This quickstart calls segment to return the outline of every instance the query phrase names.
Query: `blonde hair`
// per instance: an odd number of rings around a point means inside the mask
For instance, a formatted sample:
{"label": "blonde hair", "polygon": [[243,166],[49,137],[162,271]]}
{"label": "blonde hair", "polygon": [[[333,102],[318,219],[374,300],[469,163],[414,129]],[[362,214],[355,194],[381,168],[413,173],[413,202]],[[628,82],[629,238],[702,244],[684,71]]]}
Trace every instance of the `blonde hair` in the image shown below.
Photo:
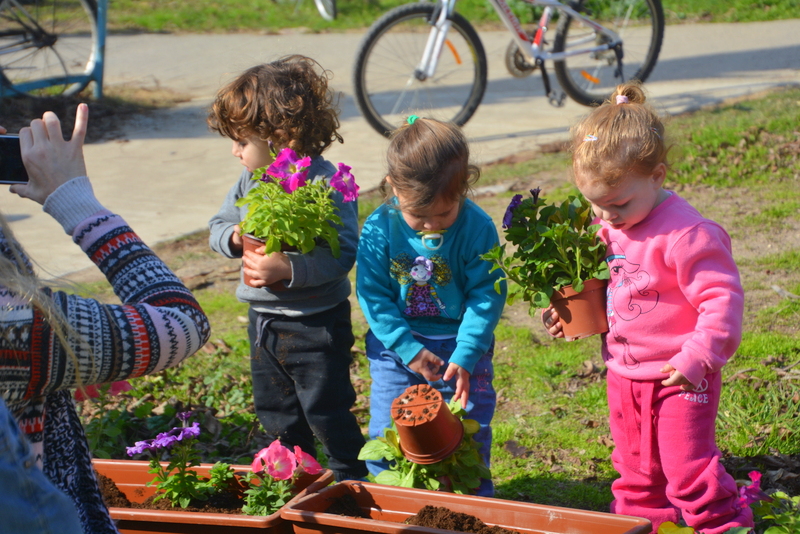
{"label": "blonde hair", "polygon": [[293,149],[304,156],[318,156],[334,141],[343,142],[342,136],[338,133],[339,123],[334,93],[328,87],[330,72],[324,69],[313,59],[300,55],[289,55],[267,64],[251,67],[219,91],[206,119],[210,129],[234,140],[255,136],[264,141],[275,140],[275,130],[283,130]]}
{"label": "blonde hair", "polygon": [[574,179],[579,184],[588,180],[599,181],[612,188],[628,173],[650,174],[659,163],[667,164],[668,147],[665,141],[664,126],[659,116],[650,105],[646,104],[646,95],[638,83],[619,84],[608,100],[583,119],[571,129]]}
{"label": "blonde hair", "polygon": [[[70,337],[74,340],[80,340],[75,331],[68,322],[62,311],[52,299],[50,290],[44,286],[35,274],[31,265],[22,247],[16,239],[4,215],[0,212],[0,231],[5,238],[0,255],[0,286],[12,296],[18,299],[21,303],[26,302],[34,309],[39,311],[54,334],[61,344],[63,349],[74,365],[76,383],[86,396],[79,372],[80,367],[76,353],[70,343]],[[14,334],[3,329],[2,335],[8,342],[12,341],[7,337]]]}
{"label": "blonde hair", "polygon": [[[388,174],[392,186],[411,201],[405,207],[416,209],[428,207],[438,200],[462,202],[468,195],[472,185],[480,176],[480,169],[469,162],[469,147],[465,136],[460,128],[453,124],[427,118],[412,118],[411,124],[405,124],[392,133],[387,153]],[[392,191],[384,180],[380,185],[386,201],[392,199]]]}

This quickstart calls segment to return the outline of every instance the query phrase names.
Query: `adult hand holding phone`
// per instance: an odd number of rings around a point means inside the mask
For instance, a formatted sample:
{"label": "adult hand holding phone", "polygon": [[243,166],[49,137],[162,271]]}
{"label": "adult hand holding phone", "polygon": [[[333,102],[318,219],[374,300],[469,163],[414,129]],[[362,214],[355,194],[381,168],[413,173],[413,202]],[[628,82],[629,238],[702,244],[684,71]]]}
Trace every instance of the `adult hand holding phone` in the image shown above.
{"label": "adult hand holding phone", "polygon": [[82,150],[88,123],[88,105],[80,104],[77,109],[72,138],[68,141],[64,140],[59,119],[55,114],[49,111],[44,113],[42,119],[33,120],[30,126],[20,130],[20,147],[23,161],[29,176],[29,183],[11,185],[10,191],[22,197],[31,199],[40,204],[44,203],[48,196],[60,186],[72,179],[87,174]]}

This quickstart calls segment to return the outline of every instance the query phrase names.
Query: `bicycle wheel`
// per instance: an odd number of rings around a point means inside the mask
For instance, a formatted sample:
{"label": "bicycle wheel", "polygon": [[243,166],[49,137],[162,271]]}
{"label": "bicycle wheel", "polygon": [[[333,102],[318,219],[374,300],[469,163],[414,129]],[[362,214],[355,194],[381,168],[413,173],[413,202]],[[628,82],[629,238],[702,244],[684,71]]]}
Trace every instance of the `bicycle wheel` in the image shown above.
{"label": "bicycle wheel", "polygon": [[475,30],[463,16],[453,13],[451,27],[439,58],[437,70],[433,76],[423,79],[416,74],[431,28],[429,22],[436,6],[427,2],[400,6],[390,11],[372,25],[361,44],[356,59],[354,75],[354,86],[356,101],[364,117],[375,130],[384,135],[389,135],[410,113],[452,122],[460,126],[466,123],[473,114],[482,100],[487,85],[487,62],[483,46]]}
{"label": "bicycle wheel", "polygon": [[70,95],[81,91],[88,85],[89,79],[85,78],[94,68],[98,37],[97,18],[97,8],[95,0],[3,0],[0,4],[0,85],[16,93],[34,96]]}
{"label": "bicycle wheel", "polygon": [[316,6],[321,16],[325,19],[331,21],[335,19],[337,15],[337,11],[336,0],[315,0]]}
{"label": "bicycle wheel", "polygon": [[[660,0],[579,0],[580,11],[619,35],[622,40],[623,59],[620,71],[614,50],[576,55],[554,63],[555,72],[562,89],[576,102],[588,106],[601,104],[610,95],[616,85],[633,79],[644,82],[651,72],[657,60],[663,39],[664,27],[663,9]],[[608,38],[568,16],[563,16],[559,23],[553,47],[553,52],[562,52],[608,42]]]}

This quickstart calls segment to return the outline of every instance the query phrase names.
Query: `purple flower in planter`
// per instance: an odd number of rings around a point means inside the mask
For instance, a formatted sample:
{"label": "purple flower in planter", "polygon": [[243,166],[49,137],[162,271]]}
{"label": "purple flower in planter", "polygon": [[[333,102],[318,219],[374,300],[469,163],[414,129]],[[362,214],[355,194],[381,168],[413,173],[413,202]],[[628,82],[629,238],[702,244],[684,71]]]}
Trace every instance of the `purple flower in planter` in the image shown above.
{"label": "purple flower in planter", "polygon": [[179,438],[175,435],[175,430],[174,427],[171,431],[159,433],[154,439],[152,449],[168,449],[172,447]]}
{"label": "purple flower in planter", "polygon": [[508,206],[503,219],[503,228],[510,228],[512,224],[514,211],[520,204],[522,201],[522,195],[516,194],[512,199]]}
{"label": "purple flower in planter", "polygon": [[541,190],[542,189],[537,187],[537,188],[529,190],[531,195],[533,199],[534,204],[538,203],[538,200]]}
{"label": "purple flower in planter", "polygon": [[[198,422],[194,422],[191,426],[184,428],[180,429],[180,433],[176,437],[176,441],[181,441],[185,439],[196,438],[200,435],[200,427]],[[177,430],[176,428],[172,430]]]}
{"label": "purple flower in planter", "polygon": [[176,416],[179,420],[184,421],[188,421],[191,417],[193,413],[192,411],[186,411],[184,412],[178,412]]}
{"label": "purple flower in planter", "polygon": [[331,177],[330,184],[333,188],[340,192],[344,195],[344,202],[350,202],[356,200],[358,196],[359,186],[356,184],[355,179],[352,173],[350,173],[351,167],[340,162],[338,165],[338,171]]}
{"label": "purple flower in planter", "polygon": [[145,453],[143,452],[153,450],[152,443],[153,440],[136,441],[133,447],[126,447],[126,451],[128,455],[132,457],[137,454]]}

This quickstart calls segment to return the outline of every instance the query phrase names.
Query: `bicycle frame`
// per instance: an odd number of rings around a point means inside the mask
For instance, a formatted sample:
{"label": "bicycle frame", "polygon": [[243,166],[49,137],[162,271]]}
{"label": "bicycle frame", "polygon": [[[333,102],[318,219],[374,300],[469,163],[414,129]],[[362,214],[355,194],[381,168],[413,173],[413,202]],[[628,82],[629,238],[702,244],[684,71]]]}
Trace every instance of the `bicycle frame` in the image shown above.
{"label": "bicycle frame", "polygon": [[[55,84],[82,82],[86,80],[95,82],[92,95],[96,98],[101,98],[102,94],[104,63],[108,0],[97,0],[97,28],[98,36],[97,43],[92,52],[93,62],[90,70],[84,73],[48,79],[44,79],[16,85],[14,91],[0,87],[0,97],[10,94],[24,93],[39,89],[43,89]],[[16,52],[35,45],[27,44],[27,37],[19,43],[0,48],[0,55]],[[3,0],[1,4],[13,4],[21,12],[27,16],[27,23],[38,27],[38,23],[24,8],[18,0]],[[27,32],[22,31],[4,32],[4,36],[18,35],[25,37]],[[20,21],[22,26],[26,25]]]}
{"label": "bicycle frame", "polygon": [[[617,55],[620,71],[622,70],[622,40],[616,33],[557,0],[524,0],[528,4],[545,8],[536,33],[532,38],[524,31],[519,20],[513,13],[505,0],[488,0],[512,35],[519,48],[538,66],[542,66],[545,60],[559,60],[576,55],[602,52],[613,49]],[[609,42],[583,48],[560,52],[553,52],[544,49],[542,45],[543,36],[552,15],[554,9],[568,15],[607,37]],[[450,17],[455,8],[456,0],[440,0],[438,6],[439,12],[435,13],[436,19],[432,26],[423,56],[415,73],[416,77],[421,81],[433,76],[437,68],[439,55],[446,42],[447,33],[450,27]],[[542,71],[549,93],[549,82],[543,69]],[[587,38],[585,42],[591,42],[592,38]]]}

